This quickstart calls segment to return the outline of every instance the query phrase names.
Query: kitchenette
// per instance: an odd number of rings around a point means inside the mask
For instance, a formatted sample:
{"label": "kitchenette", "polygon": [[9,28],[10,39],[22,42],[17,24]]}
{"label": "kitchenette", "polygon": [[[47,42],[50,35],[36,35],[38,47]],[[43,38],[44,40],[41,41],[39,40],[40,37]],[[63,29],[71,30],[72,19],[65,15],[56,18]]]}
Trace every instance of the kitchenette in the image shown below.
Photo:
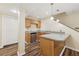
{"label": "kitchenette", "polygon": [[29,44],[33,43],[37,41],[37,34],[41,26],[41,21],[34,19],[36,18],[27,17],[25,20],[25,40],[27,44]]}
{"label": "kitchenette", "polygon": [[59,56],[61,53],[65,45],[65,41],[69,36],[70,35],[63,32],[52,32],[49,34],[41,35],[40,38],[40,44],[41,50],[41,54],[45,56]]}
{"label": "kitchenette", "polygon": [[[43,56],[59,56],[61,53],[65,45],[65,42],[67,38],[70,36],[70,35],[64,32],[60,31],[58,33],[57,31],[48,31],[48,30],[42,30],[40,29],[41,28],[41,21],[37,22],[35,20],[34,21],[30,21],[28,20],[25,24],[27,23],[26,27],[27,29],[25,29],[25,40],[27,44],[31,44],[36,42],[39,42],[39,46],[40,46],[40,53],[41,53],[41,55],[43,55]],[[37,29],[35,29],[34,28],[32,30],[28,28],[31,28],[31,26],[33,26],[33,25],[36,26]],[[29,22],[31,22],[29,23]],[[27,25],[29,25],[27,26]],[[35,21],[35,22],[34,22]],[[33,22],[33,23],[32,23]],[[40,23],[39,22],[40,22]],[[36,24],[35,24],[36,23]]]}

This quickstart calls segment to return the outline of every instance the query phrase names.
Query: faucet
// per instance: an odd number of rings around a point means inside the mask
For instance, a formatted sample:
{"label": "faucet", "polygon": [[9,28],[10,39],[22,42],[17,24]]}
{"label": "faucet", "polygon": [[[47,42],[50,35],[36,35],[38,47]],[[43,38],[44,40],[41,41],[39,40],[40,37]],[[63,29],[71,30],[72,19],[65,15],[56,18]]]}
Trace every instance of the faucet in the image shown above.
{"label": "faucet", "polygon": [[62,30],[59,31],[62,32]]}

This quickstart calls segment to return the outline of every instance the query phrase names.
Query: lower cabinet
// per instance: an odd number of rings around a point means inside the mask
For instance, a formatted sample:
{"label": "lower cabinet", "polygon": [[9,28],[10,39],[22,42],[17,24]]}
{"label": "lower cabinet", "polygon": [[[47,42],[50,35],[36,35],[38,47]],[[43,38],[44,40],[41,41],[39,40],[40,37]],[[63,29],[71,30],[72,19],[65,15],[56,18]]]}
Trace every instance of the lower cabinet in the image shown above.
{"label": "lower cabinet", "polygon": [[59,56],[61,52],[64,47],[64,41],[54,41],[54,49],[55,53],[54,54],[55,56]]}
{"label": "lower cabinet", "polygon": [[31,32],[26,32],[25,35],[25,41],[29,44],[33,43],[37,41],[37,33],[36,32],[30,33]]}
{"label": "lower cabinet", "polygon": [[30,34],[31,33],[27,32],[25,34],[25,41],[29,44],[30,44],[31,36],[30,38]]}
{"label": "lower cabinet", "polygon": [[56,56],[60,55],[61,52],[64,46],[64,42],[54,41],[50,39],[40,37],[40,45],[41,55],[46,56]]}
{"label": "lower cabinet", "polygon": [[40,38],[40,36],[46,34],[45,32],[37,32],[36,35],[37,33],[36,37],[37,35],[37,41],[41,41],[39,40]]}

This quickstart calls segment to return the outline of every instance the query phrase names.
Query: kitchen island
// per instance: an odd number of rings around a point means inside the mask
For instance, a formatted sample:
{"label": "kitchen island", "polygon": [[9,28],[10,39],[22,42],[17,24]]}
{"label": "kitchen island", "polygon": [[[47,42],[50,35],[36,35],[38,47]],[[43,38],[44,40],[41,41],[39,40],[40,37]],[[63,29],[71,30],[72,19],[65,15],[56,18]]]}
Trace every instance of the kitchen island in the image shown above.
{"label": "kitchen island", "polygon": [[39,39],[40,41],[40,48],[41,52],[40,50],[41,54],[41,55],[46,56],[59,56],[61,52],[65,45],[65,41],[70,35],[63,32],[53,32],[53,33],[42,35],[41,35]]}
{"label": "kitchen island", "polygon": [[[27,30],[25,29],[25,40],[29,45],[31,42],[36,40],[36,41],[39,41],[39,37],[40,35],[48,34],[51,33],[51,31],[46,31],[46,30]],[[34,34],[33,33],[34,33]],[[33,34],[33,35],[32,35]]]}

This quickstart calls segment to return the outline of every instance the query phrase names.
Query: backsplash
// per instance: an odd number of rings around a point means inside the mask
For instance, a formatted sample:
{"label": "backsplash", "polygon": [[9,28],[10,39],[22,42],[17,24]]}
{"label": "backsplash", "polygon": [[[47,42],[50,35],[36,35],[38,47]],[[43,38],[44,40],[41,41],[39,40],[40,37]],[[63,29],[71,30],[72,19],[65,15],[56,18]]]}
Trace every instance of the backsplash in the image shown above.
{"label": "backsplash", "polygon": [[26,29],[28,28],[24,29],[27,31],[35,31],[40,29],[38,28],[36,28],[36,27],[33,23],[30,28]]}

